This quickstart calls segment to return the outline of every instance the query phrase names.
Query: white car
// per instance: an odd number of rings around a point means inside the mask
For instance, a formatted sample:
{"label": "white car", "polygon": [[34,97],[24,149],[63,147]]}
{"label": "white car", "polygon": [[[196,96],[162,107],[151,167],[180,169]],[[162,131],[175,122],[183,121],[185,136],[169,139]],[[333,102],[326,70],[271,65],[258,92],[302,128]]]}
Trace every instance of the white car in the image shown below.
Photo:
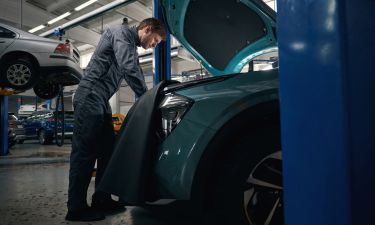
{"label": "white car", "polygon": [[78,84],[82,76],[82,71],[79,65],[80,55],[79,51],[68,41],[64,42],[56,40],[40,37],[10,26],[0,23],[0,87],[5,87],[17,90],[26,90],[34,87],[34,91],[37,96],[46,99],[50,99],[56,96],[59,91],[59,85],[65,86]]}
{"label": "white car", "polygon": [[41,104],[36,107],[35,104],[33,105],[30,104],[20,105],[18,112],[18,117],[23,118],[29,117],[30,115],[36,111],[42,111],[49,110],[46,103],[42,103],[44,104]]}

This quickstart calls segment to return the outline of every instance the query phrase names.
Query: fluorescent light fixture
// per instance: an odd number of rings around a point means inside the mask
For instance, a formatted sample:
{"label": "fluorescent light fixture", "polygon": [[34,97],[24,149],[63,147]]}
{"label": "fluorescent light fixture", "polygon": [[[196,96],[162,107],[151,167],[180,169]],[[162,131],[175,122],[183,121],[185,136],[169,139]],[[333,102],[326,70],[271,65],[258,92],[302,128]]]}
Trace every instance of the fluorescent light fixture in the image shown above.
{"label": "fluorescent light fixture", "polygon": [[[79,24],[83,21],[91,19],[108,11],[116,8],[120,6],[127,5],[136,1],[137,0],[116,0],[103,6],[83,15],[73,19],[59,26],[60,29],[68,29],[78,25]],[[39,34],[39,36],[46,37],[51,35],[54,34],[56,28],[53,28],[43,33]]]}
{"label": "fluorescent light fixture", "polygon": [[34,28],[29,30],[28,32],[33,33],[46,27],[44,26],[46,25],[40,25]]}
{"label": "fluorescent light fixture", "polygon": [[47,22],[48,24],[52,24],[72,14],[69,12],[67,12],[63,14]]}
{"label": "fluorescent light fixture", "polygon": [[78,11],[79,11],[84,8],[88,6],[97,1],[98,0],[90,0],[80,5],[73,10]]}

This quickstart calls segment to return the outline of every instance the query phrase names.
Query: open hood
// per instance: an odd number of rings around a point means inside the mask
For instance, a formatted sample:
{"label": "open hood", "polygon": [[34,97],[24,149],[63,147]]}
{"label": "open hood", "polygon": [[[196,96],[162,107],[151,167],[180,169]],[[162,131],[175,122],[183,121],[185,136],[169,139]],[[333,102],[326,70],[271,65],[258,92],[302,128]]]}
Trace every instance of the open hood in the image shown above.
{"label": "open hood", "polygon": [[222,75],[240,72],[243,66],[247,64],[251,59],[267,51],[273,50],[277,46],[276,31],[276,14],[270,7],[260,0],[227,0],[223,1],[213,0],[161,0],[166,21],[170,32],[195,58],[199,60],[206,69],[213,75]]}

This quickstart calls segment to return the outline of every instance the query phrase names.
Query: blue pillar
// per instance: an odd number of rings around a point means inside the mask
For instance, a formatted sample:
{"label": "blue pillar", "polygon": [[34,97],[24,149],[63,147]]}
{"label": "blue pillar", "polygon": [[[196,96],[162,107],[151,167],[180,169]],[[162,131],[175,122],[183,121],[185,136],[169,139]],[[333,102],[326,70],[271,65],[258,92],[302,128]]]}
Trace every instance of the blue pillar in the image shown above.
{"label": "blue pillar", "polygon": [[8,144],[8,97],[6,96],[0,96],[0,155],[6,155],[9,153]]}
{"label": "blue pillar", "polygon": [[162,21],[165,25],[166,31],[166,40],[161,43],[155,48],[154,53],[154,65],[153,63],[154,69],[153,67],[154,75],[154,85],[158,84],[160,81],[165,80],[170,80],[171,78],[171,54],[170,35],[167,29],[167,26],[164,19],[161,6],[159,2],[159,0],[154,0],[153,3],[153,16],[158,19]]}
{"label": "blue pillar", "polygon": [[372,63],[375,50],[375,1],[361,0],[354,1],[344,0],[278,0],[278,27],[280,67],[280,89],[282,132],[282,142],[284,169],[285,213],[286,225],[375,225],[375,220],[375,79],[375,75]]}

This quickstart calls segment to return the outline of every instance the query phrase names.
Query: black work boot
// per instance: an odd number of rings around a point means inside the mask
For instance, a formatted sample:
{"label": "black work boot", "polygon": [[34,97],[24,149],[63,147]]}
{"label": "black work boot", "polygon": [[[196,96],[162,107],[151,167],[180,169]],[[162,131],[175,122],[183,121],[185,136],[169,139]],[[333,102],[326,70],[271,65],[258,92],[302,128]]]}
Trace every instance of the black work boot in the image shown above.
{"label": "black work boot", "polygon": [[123,203],[110,199],[102,200],[98,200],[94,198],[93,198],[91,206],[92,209],[105,214],[106,215],[111,215],[116,214],[122,212],[124,212],[126,209]]}
{"label": "black work boot", "polygon": [[68,210],[68,212],[65,218],[65,220],[72,221],[87,221],[85,222],[92,221],[96,221],[103,220],[105,219],[105,215],[102,213],[92,209],[93,208],[87,207],[77,210]]}

